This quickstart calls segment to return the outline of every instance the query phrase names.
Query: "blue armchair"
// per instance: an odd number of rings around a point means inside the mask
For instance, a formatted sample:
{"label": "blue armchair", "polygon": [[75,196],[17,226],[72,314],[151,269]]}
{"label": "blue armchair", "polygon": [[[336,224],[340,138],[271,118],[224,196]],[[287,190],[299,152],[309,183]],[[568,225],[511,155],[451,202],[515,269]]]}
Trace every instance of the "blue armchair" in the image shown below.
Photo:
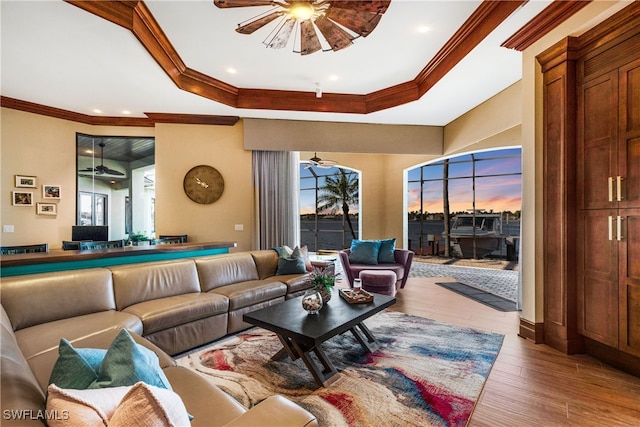
{"label": "blue armchair", "polygon": [[398,279],[396,283],[396,289],[401,289],[405,287],[411,266],[414,252],[402,249],[395,249],[394,252],[395,263],[363,264],[356,264],[350,263],[349,259],[350,249],[339,251],[340,260],[346,277],[349,283],[350,287],[353,287],[354,279],[359,277],[360,272],[364,270],[389,270],[395,272]]}

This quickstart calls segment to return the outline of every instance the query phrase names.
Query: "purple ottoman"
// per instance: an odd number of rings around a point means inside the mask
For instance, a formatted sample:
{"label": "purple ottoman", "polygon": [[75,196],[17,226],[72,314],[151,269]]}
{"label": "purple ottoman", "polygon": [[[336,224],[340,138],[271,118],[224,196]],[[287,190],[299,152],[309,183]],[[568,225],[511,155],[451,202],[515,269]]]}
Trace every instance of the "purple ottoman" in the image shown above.
{"label": "purple ottoman", "polygon": [[395,296],[396,292],[397,275],[392,271],[386,270],[362,270],[359,275],[362,284],[362,288],[367,291],[386,295]]}

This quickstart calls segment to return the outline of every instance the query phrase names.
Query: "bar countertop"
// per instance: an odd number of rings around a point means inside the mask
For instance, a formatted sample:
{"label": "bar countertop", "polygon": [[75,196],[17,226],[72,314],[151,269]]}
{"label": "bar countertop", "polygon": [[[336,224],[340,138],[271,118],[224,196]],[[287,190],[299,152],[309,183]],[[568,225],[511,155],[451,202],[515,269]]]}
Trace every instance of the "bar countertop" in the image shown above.
{"label": "bar countertop", "polygon": [[135,246],[127,246],[120,248],[89,250],[70,250],[54,249],[44,253],[35,253],[6,255],[0,256],[0,266],[2,270],[2,276],[20,274],[105,266],[192,257],[197,256],[227,253],[230,248],[236,247],[236,242],[204,242],[202,243],[193,243]]}

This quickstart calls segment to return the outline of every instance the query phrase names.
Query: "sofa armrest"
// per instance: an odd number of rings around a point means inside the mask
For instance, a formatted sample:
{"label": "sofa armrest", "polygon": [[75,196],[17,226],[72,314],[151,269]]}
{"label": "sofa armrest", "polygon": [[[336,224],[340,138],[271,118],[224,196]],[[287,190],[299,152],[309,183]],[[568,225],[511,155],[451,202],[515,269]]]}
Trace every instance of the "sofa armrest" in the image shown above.
{"label": "sofa armrest", "polygon": [[342,265],[342,269],[344,273],[350,287],[353,287],[354,277],[350,267],[349,257],[350,251],[349,249],[344,249],[346,250],[339,251],[340,261]]}
{"label": "sofa armrest", "polygon": [[225,425],[225,427],[238,427],[242,426],[251,427],[255,426],[268,427],[306,427],[319,426],[315,416],[296,404],[279,395],[275,395],[269,397],[240,416],[231,422]]}

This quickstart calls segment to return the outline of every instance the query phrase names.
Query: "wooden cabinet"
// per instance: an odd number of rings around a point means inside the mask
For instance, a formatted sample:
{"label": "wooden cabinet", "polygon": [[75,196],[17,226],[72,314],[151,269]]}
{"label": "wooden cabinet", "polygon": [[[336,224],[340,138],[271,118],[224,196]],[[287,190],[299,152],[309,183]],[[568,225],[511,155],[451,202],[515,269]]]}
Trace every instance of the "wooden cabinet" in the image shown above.
{"label": "wooden cabinet", "polygon": [[570,354],[585,351],[621,368],[640,376],[640,2],[635,2],[598,26],[578,37],[570,37],[556,44],[538,56],[544,76],[543,156],[544,182],[544,339],[546,344]]}
{"label": "wooden cabinet", "polygon": [[[586,54],[577,61],[577,189],[577,231],[576,261],[578,332],[584,336],[627,353],[640,355],[640,215],[640,144],[640,61],[625,56],[619,45],[605,49],[600,48]],[[609,59],[605,62],[600,59],[603,55]],[[600,62],[601,67],[592,66]]]}

